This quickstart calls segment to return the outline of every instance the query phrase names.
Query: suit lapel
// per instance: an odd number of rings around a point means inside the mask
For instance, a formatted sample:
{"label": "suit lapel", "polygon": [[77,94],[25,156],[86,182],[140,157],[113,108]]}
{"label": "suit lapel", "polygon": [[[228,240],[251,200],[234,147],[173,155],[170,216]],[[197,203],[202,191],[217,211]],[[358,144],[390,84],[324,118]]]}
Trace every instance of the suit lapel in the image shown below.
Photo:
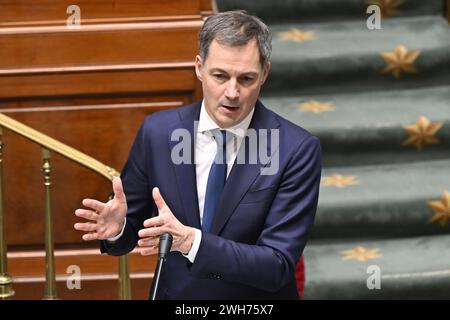
{"label": "suit lapel", "polygon": [[196,172],[194,160],[195,141],[196,129],[194,125],[199,118],[201,103],[197,103],[189,107],[179,111],[181,121],[169,128],[168,133],[170,152],[181,141],[171,141],[172,132],[177,129],[184,129],[189,132],[190,154],[190,162],[176,165],[171,161],[177,180],[178,193],[184,209],[185,220],[188,225],[199,229],[201,228],[200,221],[196,176]]}
{"label": "suit lapel", "polygon": [[[251,185],[261,172],[261,170],[268,162],[260,162],[259,156],[255,165],[248,162],[249,147],[243,148],[245,141],[243,141],[240,148],[232,169],[226,182],[221,197],[214,219],[211,232],[218,235]],[[279,126],[279,122],[269,113],[262,104],[258,101],[255,107],[255,111],[251,122],[249,126],[258,133],[260,129],[264,129],[268,131],[267,137],[267,141],[258,139],[258,155],[260,147],[265,150],[270,157],[274,154],[278,146],[272,150],[270,145],[271,137],[270,133],[271,129],[275,129]],[[237,159],[241,159],[244,148],[246,153],[245,158],[246,160],[244,164],[237,163]]]}

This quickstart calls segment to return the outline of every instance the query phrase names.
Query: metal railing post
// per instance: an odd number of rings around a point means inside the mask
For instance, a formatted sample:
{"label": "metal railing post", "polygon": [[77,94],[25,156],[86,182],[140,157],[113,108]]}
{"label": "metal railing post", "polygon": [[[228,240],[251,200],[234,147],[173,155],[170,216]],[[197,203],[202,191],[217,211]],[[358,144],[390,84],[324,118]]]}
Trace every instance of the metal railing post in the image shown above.
{"label": "metal railing post", "polygon": [[129,268],[128,255],[123,255],[119,257],[119,299],[122,300],[131,300],[131,288],[129,272]]}
{"label": "metal railing post", "polygon": [[46,252],[45,259],[45,267],[46,277],[44,297],[43,299],[48,300],[57,299],[55,269],[54,252],[53,229],[53,220],[51,206],[51,174],[52,168],[50,162],[50,152],[47,148],[42,148],[42,157],[43,163],[42,170],[44,174],[45,200],[45,248]]}

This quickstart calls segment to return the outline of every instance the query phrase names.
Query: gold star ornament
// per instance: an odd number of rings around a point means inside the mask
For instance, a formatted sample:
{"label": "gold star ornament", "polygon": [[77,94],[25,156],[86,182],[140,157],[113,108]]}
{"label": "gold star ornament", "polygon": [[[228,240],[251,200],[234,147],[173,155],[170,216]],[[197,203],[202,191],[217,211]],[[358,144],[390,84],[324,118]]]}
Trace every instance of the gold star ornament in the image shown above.
{"label": "gold star ornament", "polygon": [[309,100],[309,101],[302,103],[298,104],[298,107],[301,111],[306,112],[321,113],[334,110],[334,106],[329,102],[321,102],[314,100]]}
{"label": "gold star ornament", "polygon": [[438,200],[432,201],[428,201],[427,203],[430,208],[434,211],[434,215],[433,216],[429,221],[429,223],[432,223],[437,222],[441,224],[441,226],[446,226],[447,224],[450,220],[450,192],[446,191],[444,191],[440,201]]}
{"label": "gold star ornament", "polygon": [[314,33],[309,31],[309,32],[302,31],[296,28],[291,28],[287,31],[283,32],[279,32],[277,33],[281,41],[285,41],[302,42],[315,39],[315,37]]}
{"label": "gold star ornament", "polygon": [[402,0],[369,0],[368,3],[370,5],[377,5],[380,9],[381,16],[384,18],[389,17],[396,15],[399,13],[398,9],[404,1]]}
{"label": "gold star ornament", "polygon": [[420,54],[420,50],[415,50],[409,51],[406,47],[402,45],[398,45],[392,52],[385,52],[381,53],[381,55],[387,64],[381,73],[391,73],[395,78],[399,79],[403,73],[416,73],[417,71],[416,67],[414,64],[414,62]]}
{"label": "gold star ornament", "polygon": [[403,126],[403,129],[411,136],[402,145],[404,146],[413,145],[416,147],[417,151],[421,151],[425,145],[430,144],[439,144],[440,140],[436,136],[437,131],[443,126],[443,122],[437,122],[431,123],[429,119],[424,116],[420,116],[417,120],[415,124]]}
{"label": "gold star ornament", "polygon": [[382,256],[379,252],[380,248],[369,249],[359,246],[349,250],[343,251],[340,253],[343,255],[342,259],[345,260],[350,260],[365,261],[382,257]]}
{"label": "gold star ornament", "polygon": [[337,174],[332,174],[332,175],[322,178],[322,184],[325,186],[334,186],[339,188],[343,188],[352,185],[359,184],[356,180],[356,176],[345,176]]}

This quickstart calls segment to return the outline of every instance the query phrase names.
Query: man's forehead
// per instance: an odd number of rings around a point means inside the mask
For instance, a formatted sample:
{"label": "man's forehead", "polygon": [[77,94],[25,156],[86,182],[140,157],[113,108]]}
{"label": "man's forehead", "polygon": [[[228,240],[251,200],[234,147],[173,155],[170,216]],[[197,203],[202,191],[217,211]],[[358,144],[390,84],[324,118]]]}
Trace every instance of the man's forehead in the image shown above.
{"label": "man's forehead", "polygon": [[214,69],[218,69],[218,71],[246,73],[259,73],[261,68],[259,50],[254,39],[242,46],[234,47],[221,44],[214,39],[210,46],[208,55],[205,62],[210,70]]}

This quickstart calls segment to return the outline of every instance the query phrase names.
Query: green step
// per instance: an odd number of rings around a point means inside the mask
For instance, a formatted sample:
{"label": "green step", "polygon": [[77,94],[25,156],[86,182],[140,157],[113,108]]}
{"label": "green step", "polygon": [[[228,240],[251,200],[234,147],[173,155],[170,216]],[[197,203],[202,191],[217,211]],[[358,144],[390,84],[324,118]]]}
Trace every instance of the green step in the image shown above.
{"label": "green step", "polygon": [[[368,6],[368,0],[283,0],[279,1],[269,0],[216,0],[219,11],[243,9],[262,18],[267,23],[272,23],[290,21],[297,21],[325,19],[329,20],[349,18],[365,20],[369,15],[365,13]],[[440,0],[430,0],[426,1],[420,0],[409,0],[403,2],[398,8],[398,16],[424,15],[435,14],[443,14],[444,10],[444,1]]]}
{"label": "green step", "polygon": [[[311,236],[315,239],[324,238],[372,237],[393,237],[431,234],[450,233],[450,221],[444,226],[438,223],[428,223],[434,215],[434,210],[428,205],[428,201],[440,201],[445,191],[450,192],[450,158],[443,160],[427,161],[414,163],[340,167],[323,169],[318,208]],[[334,175],[338,175],[346,177],[354,177],[355,184],[349,184],[343,187],[332,185],[325,185],[326,178]]]}
{"label": "green step", "polygon": [[[265,105],[282,116],[305,128],[320,138],[324,155],[324,162],[325,166],[348,165],[352,164],[361,165],[392,162],[402,162],[430,160],[446,158],[450,159],[450,86],[435,87],[389,91],[377,91],[348,94],[330,94],[266,97],[261,100]],[[411,136],[402,126],[416,124],[417,119],[422,116],[426,117],[432,123],[440,123],[444,124],[434,135],[440,140],[440,144],[426,144],[419,153],[415,145],[402,146]],[[300,105],[311,101],[329,103],[332,110],[319,113],[301,111]]]}
{"label": "green step", "polygon": [[[321,241],[310,241],[305,250],[306,281],[303,299],[444,299],[450,299],[450,249],[450,235],[440,235],[411,238],[396,239],[354,240],[349,241],[335,240],[327,242]],[[381,257],[365,261],[351,260],[343,260],[343,252],[359,246],[367,250],[379,249],[379,251],[368,251],[375,254],[380,253]],[[366,273],[369,266],[378,266],[380,271],[380,289],[368,289],[367,284],[368,277],[373,276],[375,272]],[[368,281],[372,284],[376,282]]]}
{"label": "green step", "polygon": [[[390,90],[402,88],[415,88],[423,86],[450,84],[450,29],[447,20],[439,16],[427,16],[423,17],[399,18],[388,20],[382,24],[383,30],[368,30],[364,21],[343,21],[331,22],[275,25],[271,28],[274,34],[271,72],[263,90],[265,94],[285,95],[293,92],[297,94],[335,93],[378,90]],[[398,45],[403,45],[408,50],[420,50],[420,55],[413,61],[418,73],[403,73],[399,79],[390,74],[381,74],[386,64],[380,53],[393,51]],[[278,36],[278,32],[285,32],[291,28],[314,33],[317,39],[303,42],[284,41]]]}

